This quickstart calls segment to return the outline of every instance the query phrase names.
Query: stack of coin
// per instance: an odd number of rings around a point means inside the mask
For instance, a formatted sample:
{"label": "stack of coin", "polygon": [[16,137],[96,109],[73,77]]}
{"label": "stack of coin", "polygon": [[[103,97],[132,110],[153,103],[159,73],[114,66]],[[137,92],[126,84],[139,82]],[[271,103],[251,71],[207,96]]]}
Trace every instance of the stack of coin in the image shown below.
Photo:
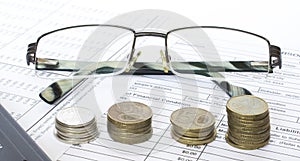
{"label": "stack of coin", "polygon": [[127,144],[135,144],[144,142],[151,138],[152,134],[152,128],[151,124],[152,116],[152,112],[151,108],[144,104],[137,102],[131,102],[123,102],[115,104],[109,108],[107,115],[107,129],[110,136],[113,140],[119,142]]}
{"label": "stack of coin", "polygon": [[203,109],[191,107],[187,107],[189,108],[182,108],[175,111],[171,114],[171,116],[170,120],[172,124],[171,133],[172,138],[179,142],[184,144],[197,145],[206,144],[211,142],[215,139],[216,135],[216,131],[214,126],[215,122],[215,118],[210,112]]}
{"label": "stack of coin", "polygon": [[231,97],[228,101],[226,106],[228,118],[228,130],[225,136],[227,143],[235,147],[242,149],[248,149],[246,150],[256,149],[268,144],[270,136],[270,124],[268,106],[266,102],[262,99],[252,95],[245,95],[241,96]]}
{"label": "stack of coin", "polygon": [[98,135],[98,130],[95,115],[88,109],[80,107],[70,107],[60,110],[57,114],[55,120],[55,134],[57,138],[61,141],[66,142],[64,143],[77,144],[86,143],[95,139]]}

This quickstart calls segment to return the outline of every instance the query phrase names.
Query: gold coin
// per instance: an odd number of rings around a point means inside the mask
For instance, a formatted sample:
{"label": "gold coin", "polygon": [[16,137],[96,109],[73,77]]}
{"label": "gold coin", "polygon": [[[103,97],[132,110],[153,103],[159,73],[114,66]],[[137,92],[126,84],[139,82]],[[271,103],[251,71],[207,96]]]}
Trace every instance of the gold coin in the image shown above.
{"label": "gold coin", "polygon": [[262,99],[258,97],[251,95],[244,95],[240,96],[236,96],[232,97],[228,100],[226,105],[228,113],[230,113],[231,116],[236,116],[242,118],[246,119],[244,120],[251,119],[261,119],[265,117],[268,113],[268,104]]}
{"label": "gold coin", "polygon": [[171,134],[172,138],[176,140],[178,142],[183,144],[194,145],[200,145],[207,144],[211,142],[215,139],[216,135],[216,130],[214,130],[212,136],[209,138],[208,138],[205,140],[189,139],[191,138],[187,139],[186,139],[176,135],[176,133],[171,132]]}
{"label": "gold coin", "polygon": [[228,126],[230,130],[230,131],[235,132],[237,132],[249,134],[259,134],[264,132],[268,129],[270,129],[270,124],[267,124],[263,126],[259,127],[248,127],[236,126],[232,124],[228,124]]}
{"label": "gold coin", "polygon": [[130,129],[126,128],[121,128],[117,126],[116,126],[108,121],[107,124],[107,129],[116,133],[140,133],[144,132],[150,128],[152,127],[151,124],[147,126],[139,128],[134,129],[128,128]]}
{"label": "gold coin", "polygon": [[247,145],[242,145],[236,144],[233,142],[228,138],[228,134],[226,132],[225,137],[225,139],[228,144],[234,147],[241,149],[248,150],[252,150],[257,149],[264,146],[268,144],[269,140],[269,138],[264,142],[259,144],[253,145],[249,145],[245,144]]}
{"label": "gold coin", "polygon": [[134,129],[146,127],[150,125],[151,125],[152,121],[152,118],[149,119],[144,121],[144,122],[137,123],[133,124],[129,124],[117,122],[108,116],[107,119],[108,121],[106,122],[110,122],[111,125],[112,123],[115,127],[125,129]]}
{"label": "gold coin", "polygon": [[238,132],[232,132],[229,128],[227,132],[231,135],[236,138],[239,138],[245,140],[252,140],[250,139],[256,140],[260,138],[266,138],[270,136],[270,129],[266,129],[266,131],[262,133],[258,134],[250,134]]}
{"label": "gold coin", "polygon": [[269,124],[268,126],[265,127],[267,128],[263,128],[255,131],[251,130],[240,130],[236,128],[235,127],[233,131],[233,127],[228,126],[228,131],[236,133],[244,134],[255,135],[263,134],[267,132],[270,132],[270,128],[271,128]]}
{"label": "gold coin", "polygon": [[228,129],[225,135],[226,142],[231,145],[238,148],[243,149],[256,149],[265,145],[268,143],[270,136],[270,122],[269,115],[268,106],[266,102],[260,98],[250,95],[245,95],[241,96],[237,96],[230,98],[227,102],[226,108],[228,121]]}
{"label": "gold coin", "polygon": [[140,137],[144,137],[142,136],[147,135],[153,131],[151,127],[149,130],[148,130],[144,133],[116,133],[109,131],[109,133],[108,131],[109,135],[113,135],[118,137],[121,138],[126,139],[124,138],[131,139],[132,139]]}
{"label": "gold coin", "polygon": [[264,137],[255,139],[250,139],[236,138],[231,135],[228,133],[227,132],[228,137],[233,143],[241,145],[245,145],[258,144],[265,142],[270,136],[263,138]]}
{"label": "gold coin", "polygon": [[109,135],[112,139],[113,140],[121,143],[128,144],[136,144],[144,142],[148,140],[152,137],[152,134],[153,132],[151,127],[151,131],[148,133],[143,134],[145,135],[140,135],[136,137],[124,137],[117,134],[109,133]]}
{"label": "gold coin", "polygon": [[151,108],[144,104],[137,102],[131,102],[127,101],[129,102],[122,102],[112,105],[109,109],[107,115],[108,120],[112,123],[116,125],[125,126],[127,127],[131,125],[131,126],[135,127],[136,126],[144,126],[144,124],[148,124],[151,120],[152,116],[152,112]]}
{"label": "gold coin", "polygon": [[124,137],[129,137],[129,138],[143,135],[148,133],[153,130],[152,129],[152,128],[151,126],[146,129],[143,129],[143,131],[135,132],[119,131],[118,130],[118,129],[109,128],[107,129],[109,133],[114,133],[112,134],[118,135]]}
{"label": "gold coin", "polygon": [[185,129],[192,132],[197,132],[201,130],[206,131],[210,129],[211,129],[212,126],[214,126],[215,120],[214,116],[208,111],[207,111],[203,109],[191,107],[186,107],[188,108],[182,108],[175,111],[171,114],[171,116],[170,120],[172,124],[180,128]]}
{"label": "gold coin", "polygon": [[228,116],[228,124],[231,124],[242,127],[258,127],[263,126],[267,124],[271,124],[270,123],[269,115],[268,115],[264,118],[261,120],[252,121],[239,119],[233,117],[229,115]]}
{"label": "gold coin", "polygon": [[201,140],[205,140],[213,136],[215,132],[215,130],[209,131],[211,132],[207,135],[202,135],[202,136],[200,135],[195,137],[191,137],[184,135],[179,134],[179,133],[172,128],[171,129],[171,133],[172,133],[178,137],[179,138],[186,140],[197,140],[195,141]]}
{"label": "gold coin", "polygon": [[253,116],[255,115],[251,116],[252,115],[247,116],[243,116],[232,112],[233,111],[227,110],[226,110],[228,115],[232,118],[235,119],[239,120],[252,121],[257,121],[261,120],[269,115],[269,112],[263,113],[264,114]]}
{"label": "gold coin", "polygon": [[190,137],[204,137],[210,134],[211,134],[214,129],[214,126],[210,127],[212,128],[206,131],[201,130],[196,132],[194,131],[190,131],[187,129],[185,130],[174,125],[173,124],[172,129],[178,133],[180,135]]}

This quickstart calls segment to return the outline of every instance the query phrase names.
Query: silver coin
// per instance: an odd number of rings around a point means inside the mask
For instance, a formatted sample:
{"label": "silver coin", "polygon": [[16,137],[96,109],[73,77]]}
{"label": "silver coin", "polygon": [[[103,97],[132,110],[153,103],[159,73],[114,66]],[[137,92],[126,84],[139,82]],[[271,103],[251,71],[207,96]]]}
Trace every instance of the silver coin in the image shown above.
{"label": "silver coin", "polygon": [[97,129],[97,123],[96,122],[92,123],[91,125],[89,125],[82,127],[78,128],[64,127],[56,123],[55,124],[55,128],[60,131],[64,132],[75,133],[75,134],[78,133],[83,133],[91,131],[95,131],[93,130]]}
{"label": "silver coin", "polygon": [[63,136],[68,138],[79,139],[83,138],[87,138],[91,136],[93,136],[97,133],[99,132],[96,130],[92,131],[79,134],[70,133],[66,132],[62,132],[57,130],[57,134],[58,133]]}
{"label": "silver coin", "polygon": [[94,140],[98,137],[99,133],[95,133],[95,134],[85,138],[74,138],[66,137],[62,135],[55,130],[54,133],[57,139],[65,143],[72,144],[81,144],[90,142]]}
{"label": "silver coin", "polygon": [[66,127],[80,127],[88,125],[95,121],[95,115],[89,109],[80,107],[67,107],[69,108],[65,108],[59,111],[56,116],[56,122]]}
{"label": "silver coin", "polygon": [[94,125],[89,127],[90,128],[83,129],[79,128],[81,129],[76,128],[78,129],[67,128],[63,128],[55,126],[57,127],[55,127],[56,129],[57,130],[63,133],[71,133],[75,135],[79,134],[78,135],[87,133],[95,131],[98,131],[97,125],[95,123]]}

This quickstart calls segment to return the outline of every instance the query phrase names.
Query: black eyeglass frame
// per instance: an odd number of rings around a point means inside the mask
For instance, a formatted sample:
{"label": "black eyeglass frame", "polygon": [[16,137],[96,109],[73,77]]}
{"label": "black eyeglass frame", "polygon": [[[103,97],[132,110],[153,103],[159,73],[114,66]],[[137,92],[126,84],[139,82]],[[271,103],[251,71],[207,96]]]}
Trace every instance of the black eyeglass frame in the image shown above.
{"label": "black eyeglass frame", "polygon": [[[236,31],[252,35],[262,39],[266,41],[269,47],[269,59],[268,72],[272,73],[273,69],[278,65],[280,69],[282,65],[281,55],[281,51],[279,47],[270,44],[269,40],[264,37],[257,34],[242,30],[233,28],[214,26],[198,26],[184,27],[176,29],[171,30],[167,33],[151,32],[137,32],[130,28],[116,25],[102,24],[89,24],[85,25],[81,25],[73,26],[62,28],[48,32],[40,36],[35,43],[29,44],[26,56],[27,64],[30,65],[30,63],[35,64],[37,59],[36,56],[37,47],[40,40],[44,37],[52,33],[68,29],[80,27],[102,26],[115,27],[125,29],[134,33],[134,40],[131,51],[132,50],[128,63],[131,59],[133,57],[136,40],[137,37],[150,36],[161,37],[165,39],[165,46],[166,50],[165,55],[168,58],[168,46],[167,39],[169,34],[175,31],[186,29],[199,28],[206,28],[225,29],[229,30]],[[41,99],[50,104],[54,103],[59,99],[63,97],[72,89],[80,83],[83,79],[75,79],[75,83],[72,79],[68,80],[60,80],[54,83],[49,86],[43,91],[40,94]],[[232,85],[226,81],[213,81],[230,96],[234,96],[247,94],[251,94],[251,92],[244,88],[237,86]],[[165,73],[161,71],[147,68],[142,68],[140,69],[136,69],[133,73],[127,72],[121,74],[132,74],[136,75],[153,74],[167,74],[171,75],[175,74],[171,72]],[[49,98],[47,96],[49,91],[53,91],[54,95]],[[65,89],[60,87],[62,83],[69,86]],[[169,63],[169,59],[165,60]],[[36,65],[36,69],[38,69]],[[206,76],[210,76],[209,74]]]}
{"label": "black eyeglass frame", "polygon": [[[274,68],[277,66],[281,69],[282,65],[281,53],[281,49],[277,46],[273,45],[271,45],[269,40],[266,38],[260,35],[250,32],[238,29],[226,27],[212,26],[196,26],[184,27],[171,30],[166,33],[154,32],[137,32],[133,29],[126,27],[117,25],[103,24],[88,24],[84,25],[81,25],[71,26],[54,30],[46,33],[39,36],[36,42],[28,45],[28,48],[26,56],[27,65],[33,64],[37,64],[36,61],[37,60],[36,53],[39,42],[42,38],[50,34],[60,31],[68,29],[76,28],[81,27],[90,27],[94,26],[105,27],[114,27],[124,29],[129,31],[133,33],[134,34],[134,38],[132,46],[131,53],[128,60],[128,64],[132,57],[133,57],[136,40],[137,37],[149,36],[160,37],[165,39],[165,50],[166,62],[169,63],[168,48],[168,42],[167,40],[170,33],[177,31],[186,29],[201,28],[206,28],[223,29],[228,30],[235,31],[252,35],[262,39],[266,41],[268,45],[269,49],[268,71],[270,73],[272,73]],[[34,67],[38,70],[42,70],[36,66]],[[155,72],[150,72],[155,75]],[[143,74],[143,70],[141,73]],[[144,73],[145,74],[147,74],[147,72]]]}

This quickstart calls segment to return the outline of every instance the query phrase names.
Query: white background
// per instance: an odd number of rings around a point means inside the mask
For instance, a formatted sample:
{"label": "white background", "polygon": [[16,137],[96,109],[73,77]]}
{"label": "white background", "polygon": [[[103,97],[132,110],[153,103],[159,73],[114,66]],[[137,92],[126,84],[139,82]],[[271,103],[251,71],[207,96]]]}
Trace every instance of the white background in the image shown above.
{"label": "white background", "polygon": [[148,9],[160,9],[172,11],[187,17],[201,25],[212,25],[229,27],[241,29],[259,34],[270,40],[271,44],[277,45],[286,50],[300,50],[299,41],[300,43],[300,2],[296,0],[245,0],[177,0],[85,0],[75,2],[89,6],[93,3],[93,6],[99,6],[99,9],[108,10],[117,13],[123,13],[135,10]]}

